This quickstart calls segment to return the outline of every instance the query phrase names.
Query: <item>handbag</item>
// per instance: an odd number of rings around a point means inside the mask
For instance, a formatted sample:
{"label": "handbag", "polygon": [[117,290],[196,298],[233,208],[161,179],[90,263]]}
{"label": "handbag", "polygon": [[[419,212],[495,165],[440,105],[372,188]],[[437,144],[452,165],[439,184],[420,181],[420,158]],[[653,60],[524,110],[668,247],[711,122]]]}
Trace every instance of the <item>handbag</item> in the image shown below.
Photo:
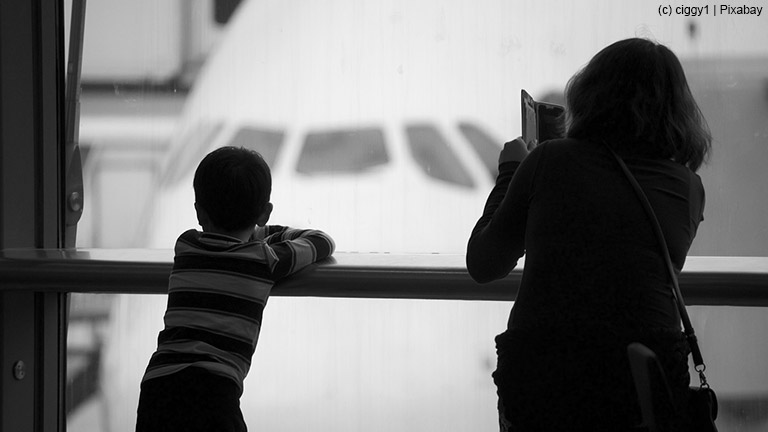
{"label": "handbag", "polygon": [[718,406],[716,394],[710,386],[704,373],[706,369],[698,342],[684,303],[677,276],[670,257],[667,244],[655,213],[647,197],[632,173],[621,158],[607,143],[603,143],[617,161],[625,175],[632,185],[652,223],[655,233],[658,238],[667,269],[673,286],[672,292],[682,321],[685,335],[691,350],[691,354],[694,364],[694,368],[698,374],[700,382],[699,386],[690,386],[689,391],[688,412],[690,420],[690,426],[689,430],[699,432],[718,432],[715,423],[718,413]]}

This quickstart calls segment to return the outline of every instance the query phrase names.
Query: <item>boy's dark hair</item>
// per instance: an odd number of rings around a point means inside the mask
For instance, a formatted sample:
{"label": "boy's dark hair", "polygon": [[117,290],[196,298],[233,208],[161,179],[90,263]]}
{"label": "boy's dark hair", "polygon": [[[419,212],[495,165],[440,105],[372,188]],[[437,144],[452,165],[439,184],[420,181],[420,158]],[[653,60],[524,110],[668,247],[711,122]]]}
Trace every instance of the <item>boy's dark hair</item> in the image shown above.
{"label": "boy's dark hair", "polygon": [[695,171],[705,162],[711,149],[711,135],[705,119],[691,93],[681,64],[672,51],[660,44],[645,39],[633,38],[616,42],[597,53],[584,68],[571,78],[566,88],[568,127],[567,137],[604,140],[620,152],[658,158],[671,158]]}
{"label": "boy's dark hair", "polygon": [[200,163],[195,173],[193,183],[196,203],[203,208],[216,226],[228,230],[239,230],[255,226],[257,220],[270,199],[271,189],[271,175],[270,168],[259,153],[249,149],[233,147],[222,147],[211,152]]}

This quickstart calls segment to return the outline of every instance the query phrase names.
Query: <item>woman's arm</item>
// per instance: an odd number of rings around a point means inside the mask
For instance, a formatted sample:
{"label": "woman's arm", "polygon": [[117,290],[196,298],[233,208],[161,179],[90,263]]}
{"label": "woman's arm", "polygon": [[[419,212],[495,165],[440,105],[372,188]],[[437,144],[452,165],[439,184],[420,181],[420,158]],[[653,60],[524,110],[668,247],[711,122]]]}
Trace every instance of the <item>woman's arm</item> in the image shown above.
{"label": "woman's arm", "polygon": [[478,221],[470,237],[467,249],[466,262],[470,276],[477,282],[483,283],[505,277],[515,266],[525,251],[524,239],[531,180],[534,173],[539,151],[535,150],[530,158],[522,140],[518,139],[506,144],[500,156],[499,174],[495,186],[491,192],[485,206],[483,214]]}

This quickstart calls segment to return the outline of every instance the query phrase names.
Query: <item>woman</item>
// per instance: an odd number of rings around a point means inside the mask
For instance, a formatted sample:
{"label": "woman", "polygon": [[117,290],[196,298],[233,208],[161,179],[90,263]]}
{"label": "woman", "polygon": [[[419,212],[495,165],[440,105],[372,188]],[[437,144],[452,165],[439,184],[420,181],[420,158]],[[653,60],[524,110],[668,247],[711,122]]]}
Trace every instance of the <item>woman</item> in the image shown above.
{"label": "woman", "polygon": [[[641,422],[625,350],[629,342],[641,342],[656,352],[662,362],[677,406],[685,407],[689,378],[687,366],[688,347],[684,339],[664,262],[652,225],[637,196],[607,147],[613,148],[624,160],[642,186],[658,216],[674,265],[680,270],[703,215],[704,189],[696,170],[703,164],[711,148],[711,137],[676,56],[664,46],[641,38],[618,41],[602,50],[567,84],[567,138],[544,142],[529,153],[520,138],[506,144],[501,153],[498,181],[470,238],[466,257],[469,274],[480,283],[505,277],[525,253],[525,264],[521,284],[506,330],[496,338],[499,365],[493,375],[498,389],[501,431],[628,431]],[[686,418],[666,418],[668,430],[685,427]]]}

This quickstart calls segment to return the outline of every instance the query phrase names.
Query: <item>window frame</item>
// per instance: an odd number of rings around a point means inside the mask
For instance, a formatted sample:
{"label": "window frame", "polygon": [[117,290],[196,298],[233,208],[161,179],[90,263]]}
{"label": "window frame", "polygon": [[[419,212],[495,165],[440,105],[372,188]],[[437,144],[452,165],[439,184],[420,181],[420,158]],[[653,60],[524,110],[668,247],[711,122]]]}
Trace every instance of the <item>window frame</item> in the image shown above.
{"label": "window frame", "polygon": [[[58,248],[64,245],[65,114],[64,109],[64,10],[62,1],[24,0],[4,0],[0,6],[0,160],[0,248]],[[3,371],[14,371],[0,375],[0,430],[49,431],[65,431],[64,389],[65,385],[67,293],[60,291],[38,290],[25,288],[0,291],[0,328],[5,329],[0,336],[0,350]]]}

